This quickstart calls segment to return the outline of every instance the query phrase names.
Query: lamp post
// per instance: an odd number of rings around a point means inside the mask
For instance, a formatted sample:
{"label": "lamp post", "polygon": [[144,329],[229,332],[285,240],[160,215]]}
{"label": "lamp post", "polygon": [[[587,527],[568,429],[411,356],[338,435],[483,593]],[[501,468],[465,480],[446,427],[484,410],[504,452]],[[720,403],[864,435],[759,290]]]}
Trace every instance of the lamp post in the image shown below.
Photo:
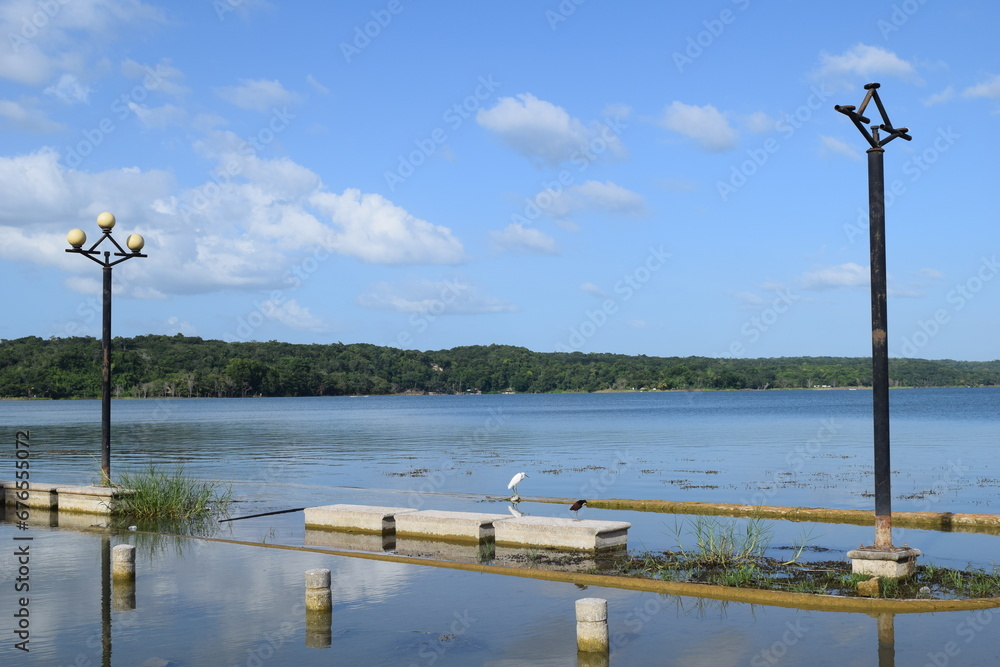
{"label": "lamp post", "polygon": [[[889,433],[889,390],[887,316],[887,299],[883,146],[897,137],[908,141],[912,140],[908,128],[892,126],[878,93],[879,82],[864,85],[866,95],[860,107],[836,105],[835,110],[848,116],[867,141],[869,210],[873,391],[875,526],[875,542],[869,550],[850,551],[847,556],[853,559],[853,571],[899,578],[913,573],[919,550],[893,547],[892,542],[890,442]],[[863,114],[871,100],[875,103],[883,122],[870,125],[870,132],[863,126],[872,122]],[[888,135],[880,139],[879,131]]]}
{"label": "lamp post", "polygon": [[[126,240],[127,252],[111,235],[116,220],[114,215],[108,212],[103,212],[97,216],[97,223],[102,231],[101,237],[88,249],[83,249],[86,240],[86,233],[81,229],[73,229],[67,235],[67,240],[72,247],[65,252],[80,254],[102,266],[103,270],[102,364],[102,420],[101,431],[102,453],[102,484],[111,486],[110,469],[111,379],[111,321],[112,267],[133,257],[147,257],[141,251],[144,245],[144,238],[138,234],[130,234]],[[102,251],[97,249],[106,239],[118,250],[114,253],[108,248]],[[112,256],[119,258],[112,260]]]}

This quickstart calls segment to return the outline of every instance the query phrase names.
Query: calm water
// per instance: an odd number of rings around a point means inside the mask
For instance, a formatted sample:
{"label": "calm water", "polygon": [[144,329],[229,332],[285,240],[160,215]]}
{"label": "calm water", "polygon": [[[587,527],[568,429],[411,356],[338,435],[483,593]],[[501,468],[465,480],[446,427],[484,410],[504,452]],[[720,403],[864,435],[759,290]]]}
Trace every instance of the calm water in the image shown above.
{"label": "calm water", "polygon": [[[871,393],[866,391],[792,391],[522,396],[454,396],[215,400],[115,401],[112,470],[154,462],[182,462],[193,477],[230,480],[240,501],[234,515],[337,502],[505,512],[506,483],[516,471],[528,471],[521,496],[656,498],[871,509]],[[222,545],[129,533],[111,539],[139,546],[136,609],[111,611],[112,664],[210,665],[282,664],[489,665],[576,665],[572,603],[579,597],[608,598],[611,632],[622,637],[611,664],[731,665],[878,664],[877,620],[867,615],[808,612],[544,582],[236,545]],[[893,509],[994,513],[1000,474],[996,460],[1000,389],[892,391]],[[101,535],[32,526],[32,655],[12,649],[13,575],[13,525],[0,523],[2,586],[0,664],[102,664]],[[95,482],[99,469],[100,411],[98,401],[0,402],[5,446],[2,479],[12,478],[14,431],[30,430],[33,480],[60,483]],[[896,664],[990,664],[1000,660],[991,611],[896,616]],[[895,530],[894,543],[906,541],[924,551],[924,562],[989,567],[996,560],[997,536]],[[302,573],[313,566],[333,570],[335,603],[329,649],[311,648],[301,609]],[[302,514],[295,513],[223,524],[217,535],[256,542],[303,544]],[[592,510],[589,517],[631,520],[630,548],[674,547],[671,516]],[[813,530],[806,559],[841,559],[845,551],[871,539],[871,527],[818,525]],[[775,521],[775,543],[788,545],[807,527]],[[568,515],[562,506],[522,502],[519,508],[532,514]],[[954,641],[958,654],[942,653]]]}
{"label": "calm water", "polygon": [[[113,402],[112,469],[158,461],[183,462],[192,476],[233,481],[237,494],[272,506],[299,505],[358,489],[426,497],[430,494],[507,494],[506,483],[516,471],[527,471],[530,478],[520,486],[521,496],[642,498],[858,508],[872,508],[872,452],[871,393],[867,391],[776,391],[603,394],[156,400]],[[894,509],[993,513],[1000,483],[1000,389],[893,390],[890,403]],[[99,474],[100,410],[98,401],[24,402],[0,402],[0,417],[11,442],[16,429],[30,429],[36,479],[76,483]]]}

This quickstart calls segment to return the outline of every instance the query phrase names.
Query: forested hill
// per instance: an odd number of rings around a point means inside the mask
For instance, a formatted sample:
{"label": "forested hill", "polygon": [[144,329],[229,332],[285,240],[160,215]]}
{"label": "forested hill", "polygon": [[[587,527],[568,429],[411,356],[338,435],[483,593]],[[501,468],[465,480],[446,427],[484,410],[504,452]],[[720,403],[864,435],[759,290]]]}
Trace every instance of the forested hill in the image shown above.
{"label": "forested hill", "polygon": [[[731,359],[696,357],[658,357],[573,353],[541,353],[507,345],[471,346],[424,352],[363,344],[292,344],[277,342],[226,342],[179,335],[113,339],[112,394],[123,397],[224,397],[350,395],[359,394],[505,392],[532,393],[643,389],[758,389],[871,386],[870,358],[798,357],[755,359]],[[0,398],[95,398],[100,396],[101,360],[100,340],[82,337],[44,339],[29,337],[13,340],[0,340]],[[892,386],[992,386],[1000,384],[1000,361],[976,362],[891,359],[889,368]]]}

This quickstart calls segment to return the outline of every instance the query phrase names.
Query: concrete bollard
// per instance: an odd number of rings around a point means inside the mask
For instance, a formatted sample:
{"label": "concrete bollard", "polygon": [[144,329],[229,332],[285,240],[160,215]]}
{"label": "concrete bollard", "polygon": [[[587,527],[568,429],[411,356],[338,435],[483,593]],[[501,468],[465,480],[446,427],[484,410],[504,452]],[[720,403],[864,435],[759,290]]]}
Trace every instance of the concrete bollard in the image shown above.
{"label": "concrete bollard", "polygon": [[306,592],[305,604],[307,611],[328,611],[332,610],[331,581],[330,569],[312,569],[305,572]]}
{"label": "concrete bollard", "polygon": [[607,621],[607,600],[599,598],[584,598],[576,601],[575,606],[577,625],[577,643],[578,651],[592,653],[607,653],[609,649],[609,635]]}
{"label": "concrete bollard", "polygon": [[135,547],[127,544],[120,544],[113,547],[112,552],[112,575],[114,579],[135,579]]}
{"label": "concrete bollard", "polygon": [[305,571],[306,587],[306,621],[305,644],[307,648],[328,648],[332,641],[332,609],[331,578],[330,569],[313,569]]}

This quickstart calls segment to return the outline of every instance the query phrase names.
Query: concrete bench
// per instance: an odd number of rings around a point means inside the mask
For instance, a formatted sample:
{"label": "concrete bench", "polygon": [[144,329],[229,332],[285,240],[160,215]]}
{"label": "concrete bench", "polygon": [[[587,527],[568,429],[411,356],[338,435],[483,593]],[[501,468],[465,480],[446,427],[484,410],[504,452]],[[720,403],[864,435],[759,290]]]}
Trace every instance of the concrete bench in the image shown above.
{"label": "concrete bench", "polygon": [[304,509],[306,528],[377,534],[393,534],[396,530],[396,517],[403,514],[417,512],[411,508],[340,504],[325,506],[313,507]]}
{"label": "concrete bench", "polygon": [[581,520],[536,516],[526,516],[517,518],[507,517],[494,523],[496,546],[515,546],[544,547],[557,549],[593,551],[612,548],[620,548],[627,545],[627,531],[632,526],[629,522],[613,521]]}
{"label": "concrete bench", "polygon": [[[125,495],[134,493],[134,491],[115,487],[54,485],[37,483],[31,483],[27,500],[23,501],[28,507],[53,511],[109,515],[113,501]],[[6,505],[16,505],[18,501],[16,483],[11,481],[0,482],[3,491]]]}
{"label": "concrete bench", "polygon": [[[31,508],[35,508],[51,510],[56,509],[57,505],[56,485],[37,484],[31,483],[28,492],[28,496],[26,500],[19,501]],[[12,481],[0,482],[4,490],[5,505],[15,505],[18,501],[17,495],[18,491],[16,482]]]}
{"label": "concrete bench", "polygon": [[510,517],[505,514],[495,514],[433,510],[421,510],[398,515],[396,519],[396,536],[410,536],[433,540],[478,541],[493,539],[494,535],[494,522]]}
{"label": "concrete bench", "polygon": [[112,487],[80,486],[60,486],[56,488],[57,501],[57,508],[59,512],[74,512],[98,514],[110,514],[114,500],[124,495],[134,493],[134,491],[117,489]]}

